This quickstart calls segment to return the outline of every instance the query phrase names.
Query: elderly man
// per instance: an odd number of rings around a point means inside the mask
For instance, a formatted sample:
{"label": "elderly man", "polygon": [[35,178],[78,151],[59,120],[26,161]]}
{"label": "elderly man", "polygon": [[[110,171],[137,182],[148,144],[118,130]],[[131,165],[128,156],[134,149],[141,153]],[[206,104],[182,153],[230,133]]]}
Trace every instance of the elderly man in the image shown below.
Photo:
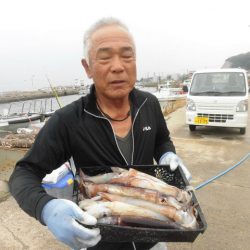
{"label": "elderly man", "polygon": [[17,163],[10,180],[10,188],[13,195],[23,210],[47,226],[57,239],[74,249],[88,248],[93,249],[117,249],[121,250],[138,249],[145,250],[150,248],[155,244],[130,242],[122,243],[110,243],[101,241],[101,236],[98,228],[89,229],[81,225],[77,221],[87,225],[96,225],[96,219],[87,213],[82,211],[76,204],[68,200],[58,199],[47,194],[40,184],[44,176],[72,157],[77,168],[81,167],[84,171],[84,166],[97,166],[152,165],[155,159],[159,164],[169,164],[173,171],[178,165],[182,166],[181,161],[175,153],[175,149],[170,137],[158,100],[150,93],[139,91],[134,88],[136,77],[136,51],[133,38],[125,25],[118,20],[111,18],[99,20],[85,35],[84,42],[85,58],[81,62],[89,78],[92,78],[94,83],[89,94],[57,111],[40,131],[33,146],[23,159]]}

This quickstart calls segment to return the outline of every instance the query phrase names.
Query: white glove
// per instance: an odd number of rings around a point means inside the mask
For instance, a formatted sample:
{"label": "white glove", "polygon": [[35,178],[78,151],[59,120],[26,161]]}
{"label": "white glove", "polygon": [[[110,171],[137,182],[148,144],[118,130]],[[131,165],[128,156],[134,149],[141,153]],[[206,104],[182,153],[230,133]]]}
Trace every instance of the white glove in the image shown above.
{"label": "white glove", "polygon": [[171,152],[166,152],[168,153],[163,154],[160,159],[159,162],[160,165],[169,165],[171,171],[175,171],[179,165],[181,167],[187,179],[187,180],[191,180],[192,177],[191,174],[183,163],[182,161],[175,153]]}
{"label": "white glove", "polygon": [[76,250],[91,247],[95,245],[99,242],[101,238],[100,231],[98,228],[92,229],[85,228],[84,226],[80,225],[77,221],[87,225],[95,225],[97,222],[96,218],[83,211],[76,204],[69,200],[61,199],[53,199],[48,202],[44,207],[42,211],[42,219],[44,223],[48,226],[48,228],[54,235],[58,240],[63,242],[72,248]]}

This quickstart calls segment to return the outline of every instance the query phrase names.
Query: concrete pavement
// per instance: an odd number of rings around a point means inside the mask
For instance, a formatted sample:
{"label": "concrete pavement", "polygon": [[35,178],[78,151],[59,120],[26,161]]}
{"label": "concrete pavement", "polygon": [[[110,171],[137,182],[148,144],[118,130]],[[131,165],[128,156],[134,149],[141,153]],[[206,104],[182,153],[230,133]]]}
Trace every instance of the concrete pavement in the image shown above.
{"label": "concrete pavement", "polygon": [[[249,249],[250,241],[249,233],[250,231],[250,211],[249,207],[250,201],[250,167],[250,159],[249,159],[227,174],[201,189],[196,191],[196,196],[204,214],[208,225],[206,232],[198,237],[194,243],[168,243],[168,249],[173,250],[201,250],[206,249],[233,250],[240,249],[245,250]],[[185,109],[183,108],[175,112],[168,121],[169,128],[172,133],[172,138],[176,146],[177,152],[191,172],[193,176],[191,183],[194,187],[207,180],[237,163],[245,155],[250,152],[250,115],[249,118],[247,131],[245,135],[240,135],[238,129],[214,128],[197,128],[195,132],[190,132],[188,126],[185,125]]]}

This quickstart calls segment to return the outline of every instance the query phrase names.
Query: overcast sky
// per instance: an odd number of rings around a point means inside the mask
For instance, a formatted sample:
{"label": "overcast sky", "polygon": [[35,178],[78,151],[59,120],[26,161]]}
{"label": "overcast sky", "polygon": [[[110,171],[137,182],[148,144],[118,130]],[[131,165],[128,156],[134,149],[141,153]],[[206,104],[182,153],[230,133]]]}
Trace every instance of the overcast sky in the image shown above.
{"label": "overcast sky", "polygon": [[101,17],[113,16],[120,19],[127,25],[134,36],[137,48],[138,79],[156,74],[163,76],[174,73],[185,73],[189,71],[207,68],[218,68],[222,66],[226,58],[250,51],[250,0],[231,0],[174,0],[170,1],[164,0],[122,0],[87,0],[7,0],[1,1],[0,10],[0,92],[8,90],[35,89],[48,86],[46,74],[55,85],[68,85],[74,83],[76,79],[83,79],[89,84],[80,62],[83,53],[82,46],[83,35],[87,28]]}

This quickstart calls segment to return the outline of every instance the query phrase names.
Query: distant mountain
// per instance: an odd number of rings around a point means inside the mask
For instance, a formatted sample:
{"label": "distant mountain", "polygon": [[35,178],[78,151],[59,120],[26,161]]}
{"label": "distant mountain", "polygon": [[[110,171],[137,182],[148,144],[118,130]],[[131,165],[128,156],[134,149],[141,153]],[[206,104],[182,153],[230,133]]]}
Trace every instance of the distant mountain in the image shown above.
{"label": "distant mountain", "polygon": [[241,54],[234,56],[231,57],[227,59],[222,67],[223,68],[242,68],[246,70],[250,70],[250,52],[246,52],[248,53]]}

